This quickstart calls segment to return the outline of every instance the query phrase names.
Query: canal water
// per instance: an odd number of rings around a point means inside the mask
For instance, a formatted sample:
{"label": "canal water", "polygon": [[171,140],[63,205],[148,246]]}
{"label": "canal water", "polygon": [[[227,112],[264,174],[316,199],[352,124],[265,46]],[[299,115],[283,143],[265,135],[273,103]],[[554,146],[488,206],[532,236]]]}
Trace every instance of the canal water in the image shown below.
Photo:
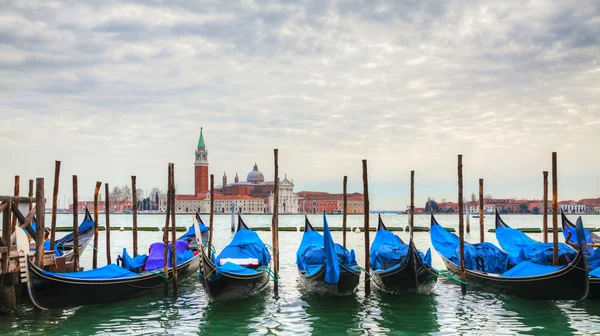
{"label": "canal water", "polygon": [[[515,334],[538,335],[600,334],[600,301],[566,301],[532,302],[512,297],[471,290],[463,298],[456,283],[441,277],[432,295],[389,296],[375,291],[367,298],[361,283],[356,294],[344,297],[324,297],[304,295],[299,287],[295,264],[295,253],[302,236],[302,232],[280,232],[280,279],[279,296],[275,297],[271,286],[262,295],[247,300],[225,303],[209,303],[196,277],[187,278],[180,287],[180,295],[176,300],[163,298],[162,291],[130,301],[52,311],[37,311],[27,302],[20,303],[18,313],[0,317],[0,335],[90,335],[150,334],[207,335],[416,335],[426,334],[437,335],[467,334],[510,335]],[[231,216],[215,216],[214,245],[219,252],[233,236],[230,230]],[[542,227],[542,215],[504,215],[504,220],[513,227]],[[112,253],[114,258],[125,248],[132,249],[131,232],[111,231]],[[359,264],[364,265],[364,237],[362,233],[348,232],[347,245],[355,250]],[[162,240],[162,232],[139,232],[140,251],[145,251],[150,244]],[[139,226],[156,227],[164,226],[165,215],[138,215]],[[249,215],[243,218],[250,227],[270,226],[271,217],[266,215]],[[301,227],[305,218],[299,215],[281,215],[280,226]],[[382,215],[385,225],[406,227],[407,215]],[[431,247],[429,232],[416,232],[414,236],[418,248],[424,250]],[[131,226],[131,215],[111,215],[111,227]],[[458,215],[440,215],[436,218],[445,227],[458,227]],[[477,241],[479,237],[478,219],[471,219],[471,233],[466,234],[467,241]],[[600,216],[583,216],[585,227],[600,228]],[[100,232],[99,265],[105,265],[105,232]],[[364,217],[352,214],[348,219],[349,227],[362,227]],[[189,227],[193,221],[191,215],[177,215],[177,225]],[[92,249],[88,248],[82,256],[82,267],[91,268]],[[72,215],[58,215],[58,226],[72,226]],[[416,226],[429,226],[429,216],[418,214],[415,218]],[[341,215],[329,215],[328,220],[330,226],[341,226]],[[322,215],[308,216],[314,226],[322,226]],[[444,269],[443,262],[433,250],[434,267]],[[264,242],[271,244],[271,232],[257,232]],[[494,215],[487,215],[485,224],[486,230],[494,227]],[[486,232],[486,240],[496,244],[495,234]],[[342,232],[332,232],[334,240],[341,243]],[[397,232],[402,239],[408,241],[408,232]],[[376,227],[377,215],[371,215],[371,226]],[[532,238],[541,240],[541,234],[531,234]],[[104,215],[100,215],[100,225],[104,225]]]}

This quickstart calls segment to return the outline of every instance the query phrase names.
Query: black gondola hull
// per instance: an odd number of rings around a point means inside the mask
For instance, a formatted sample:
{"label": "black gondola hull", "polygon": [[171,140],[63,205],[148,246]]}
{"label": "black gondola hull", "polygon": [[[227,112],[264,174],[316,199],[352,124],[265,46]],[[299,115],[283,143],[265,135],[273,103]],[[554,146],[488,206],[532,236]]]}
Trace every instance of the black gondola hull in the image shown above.
{"label": "black gondola hull", "polygon": [[431,293],[437,282],[437,275],[431,266],[424,265],[413,243],[411,243],[407,257],[408,261],[402,267],[388,271],[374,272],[372,277],[375,284],[378,288],[386,292],[397,294],[410,293]]}
{"label": "black gondola hull", "polygon": [[[143,274],[139,277],[100,280],[78,279],[69,279],[43,274],[43,271],[29,262],[28,273],[29,277],[28,288],[31,301],[40,309],[54,309],[123,301],[143,295],[153,290],[163,288],[164,282],[163,273],[157,274]],[[179,281],[196,273],[199,265],[199,256],[196,256],[177,267]],[[173,269],[169,269],[169,282],[172,282]]]}
{"label": "black gondola hull", "polygon": [[300,285],[309,293],[324,295],[348,295],[354,293],[360,281],[360,270],[353,269],[345,266],[346,265],[340,265],[340,276],[337,284],[330,284],[325,281],[325,267],[321,267],[319,271],[314,274],[307,276],[299,272]]}
{"label": "black gondola hull", "polygon": [[593,300],[600,300],[600,278],[594,278],[590,277],[589,280],[589,293],[587,298]]}
{"label": "black gondola hull", "polygon": [[270,278],[266,272],[258,272],[255,274],[241,274],[217,273],[216,268],[214,264],[205,253],[205,248],[202,248],[201,254],[200,279],[203,287],[208,296],[211,301],[227,301],[244,299],[259,293],[268,285]]}
{"label": "black gondola hull", "polygon": [[[477,271],[466,270],[466,280],[469,286],[474,286],[484,290],[518,297],[530,300],[576,300],[585,299],[588,294],[589,285],[585,262],[582,254],[578,253],[576,259],[570,264],[558,271],[544,275],[525,277],[501,277]],[[460,273],[460,266],[441,256],[448,270],[453,273],[459,275]]]}

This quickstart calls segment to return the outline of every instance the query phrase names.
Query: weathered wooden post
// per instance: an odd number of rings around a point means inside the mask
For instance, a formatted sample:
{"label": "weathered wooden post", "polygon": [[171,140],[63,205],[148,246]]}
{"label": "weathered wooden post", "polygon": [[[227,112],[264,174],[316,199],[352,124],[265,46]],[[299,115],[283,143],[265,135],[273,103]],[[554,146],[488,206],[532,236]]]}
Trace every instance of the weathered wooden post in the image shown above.
{"label": "weathered wooden post", "polygon": [[54,184],[53,189],[52,212],[51,223],[50,246],[50,250],[54,250],[56,227],[58,200],[59,183],[60,175],[60,171],[61,161],[55,161],[55,165]]}
{"label": "weathered wooden post", "polygon": [[9,197],[8,199],[0,203],[0,209],[2,213],[2,236],[0,239],[0,246],[7,249],[0,254],[0,273],[4,273],[6,275],[0,277],[0,313],[7,312],[12,312],[16,310],[16,301],[15,286],[6,283],[5,278],[8,278],[7,272],[8,273],[11,239],[11,209],[13,202],[13,198]]}
{"label": "weathered wooden post", "polygon": [[410,238],[411,242],[413,240],[414,224],[414,178],[415,172],[413,171],[415,170],[411,171],[410,194],[410,205],[409,214],[410,218],[409,220]]}
{"label": "weathered wooden post", "polygon": [[[463,211],[459,211],[459,229],[460,249],[460,263],[461,281],[462,279],[461,288],[461,292],[463,296],[466,295],[466,284],[465,286],[466,279],[466,275],[464,255],[464,228],[463,217],[461,213]],[[463,208],[463,184],[462,167],[463,169],[462,160],[462,155],[459,154],[458,157],[458,208],[461,209]]]}
{"label": "weathered wooden post", "polygon": [[273,260],[274,268],[273,266],[275,282],[274,283],[274,290],[277,295],[278,289],[278,274],[279,268],[278,229],[279,200],[279,186],[278,163],[278,149],[274,149],[274,192],[273,212],[272,221],[272,229],[271,227],[272,234],[273,256]]}
{"label": "weathered wooden post", "polygon": [[132,202],[133,224],[132,232],[133,236],[133,251],[134,257],[137,256],[138,252],[138,238],[137,215],[137,203],[136,180],[136,176],[131,176],[132,184]]}
{"label": "weathered wooden post", "polygon": [[106,229],[105,231],[106,235],[106,249],[107,265],[112,263],[111,255],[110,242],[110,202],[109,184],[105,182],[105,211],[106,225],[105,223]]}
{"label": "weathered wooden post", "polygon": [[79,251],[78,222],[79,224],[78,217],[78,184],[77,175],[73,175],[73,262],[74,272],[79,272]]}
{"label": "weathered wooden post", "polygon": [[[368,184],[367,161],[368,160],[362,159],[363,181],[364,205],[364,225],[365,251],[365,269],[368,275],[370,271],[370,249],[369,251],[370,243],[369,220],[369,203]],[[368,276],[365,279],[365,294],[368,295],[370,294],[370,280]]]}
{"label": "weathered wooden post", "polygon": [[557,174],[557,153],[553,151],[552,156],[552,169],[553,197],[552,204],[553,238],[553,265],[558,267],[558,197]]}
{"label": "weathered wooden post", "polygon": [[[20,194],[20,176],[16,175],[15,177],[14,192],[14,196],[18,197]],[[11,232],[15,232],[17,223],[17,219],[15,215],[12,219],[12,221]],[[15,200],[14,202],[17,208],[18,208],[18,202]]]}
{"label": "weathered wooden post", "polygon": [[169,162],[168,169],[168,180],[167,197],[166,218],[163,236],[164,252],[164,263],[163,267],[164,273],[164,296],[167,297],[168,295],[168,236],[169,230],[170,212],[172,211],[171,204],[171,176],[172,172],[171,168],[171,164]]}
{"label": "weathered wooden post", "polygon": [[543,189],[544,187],[543,196],[543,242],[546,243],[548,242],[548,171],[543,171]]}
{"label": "weathered wooden post", "polygon": [[30,198],[29,207],[29,211],[30,213],[33,207],[33,203],[31,201],[32,198],[33,200],[34,184],[34,180],[32,179],[29,180],[29,184],[28,197]]}
{"label": "weathered wooden post", "polygon": [[210,174],[210,203],[209,224],[209,234],[208,243],[207,248],[208,246],[208,256],[210,260],[212,253],[213,230],[214,222],[214,174]]}
{"label": "weathered wooden post", "polygon": [[484,181],[481,177],[479,180],[479,211],[480,241],[482,244],[484,241],[484,199],[483,201],[484,190],[483,183]]}
{"label": "weathered wooden post", "polygon": [[176,257],[176,223],[175,212],[176,186],[174,176],[174,163],[171,163],[171,200],[171,207],[173,210],[171,213],[171,224],[172,228],[171,233],[171,261],[173,276],[173,296],[176,297],[178,293],[178,279]]}
{"label": "weathered wooden post", "polygon": [[42,269],[44,265],[44,245],[45,223],[45,209],[44,186],[44,178],[37,178],[36,181],[36,241],[35,264]]}
{"label": "weathered wooden post", "polygon": [[344,176],[343,181],[343,213],[342,224],[343,246],[346,247],[346,238],[347,218],[347,176]]}
{"label": "weathered wooden post", "polygon": [[[0,207],[3,207],[2,212],[3,217],[2,224],[2,235],[1,242],[0,246],[6,247],[7,249],[5,253],[0,254],[0,259],[2,262],[2,273],[7,274],[8,270],[10,252],[11,238],[11,209],[13,201],[12,197],[9,197],[5,202],[0,203]],[[0,291],[1,291],[4,286],[0,286]],[[0,279],[2,280],[5,278],[1,277]],[[10,294],[4,293],[5,294],[10,296]],[[14,291],[12,295],[14,296]]]}
{"label": "weathered wooden post", "polygon": [[102,183],[97,180],[94,195],[94,230],[93,253],[93,269],[97,269],[98,249],[98,238],[99,234],[98,219],[98,201],[99,193]]}

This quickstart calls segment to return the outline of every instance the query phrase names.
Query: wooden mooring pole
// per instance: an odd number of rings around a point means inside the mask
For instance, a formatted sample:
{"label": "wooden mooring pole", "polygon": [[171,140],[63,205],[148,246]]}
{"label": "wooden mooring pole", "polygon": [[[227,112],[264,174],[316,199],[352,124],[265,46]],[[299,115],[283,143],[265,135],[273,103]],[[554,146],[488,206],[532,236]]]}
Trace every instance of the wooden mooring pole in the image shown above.
{"label": "wooden mooring pole", "polygon": [[[364,229],[365,249],[365,270],[368,274],[370,271],[370,249],[369,251],[370,243],[369,220],[369,204],[368,183],[367,160],[362,159],[362,164],[363,185],[364,203],[364,224],[363,231]],[[368,295],[370,294],[370,280],[367,275],[365,278],[365,294]]]}
{"label": "wooden mooring pole", "polygon": [[558,196],[557,173],[557,153],[553,151],[552,156],[552,185],[553,189],[552,210],[553,238],[553,265],[558,267]]}
{"label": "wooden mooring pole", "polygon": [[415,172],[411,170],[410,191],[410,199],[409,220],[410,238],[411,242],[413,240],[414,224],[414,180]]}
{"label": "wooden mooring pole", "polygon": [[171,234],[171,258],[173,285],[173,296],[177,298],[178,292],[178,279],[176,257],[176,221],[175,210],[176,186],[174,176],[174,163],[171,163],[171,207],[173,210],[171,213],[171,227],[172,225]]}
{"label": "wooden mooring pole", "polygon": [[279,186],[278,163],[278,149],[274,149],[274,198],[273,207],[272,226],[271,230],[272,230],[273,259],[274,285],[274,290],[277,295],[278,292],[278,274],[279,268],[278,227],[279,201]]}
{"label": "wooden mooring pole", "polygon": [[343,211],[342,224],[343,246],[346,247],[346,238],[347,218],[347,176],[344,176],[343,181]]}
{"label": "wooden mooring pole", "polygon": [[132,203],[133,225],[132,231],[133,239],[133,253],[134,257],[138,255],[138,238],[137,215],[137,201],[136,180],[136,176],[131,176],[132,184]]}
{"label": "wooden mooring pole", "polygon": [[548,171],[543,171],[543,189],[544,187],[543,194],[543,231],[543,242],[546,243],[548,242]]}
{"label": "wooden mooring pole", "polygon": [[210,204],[209,225],[209,230],[208,247],[208,256],[210,260],[212,253],[212,251],[213,231],[214,223],[214,174],[210,174]]}
{"label": "wooden mooring pole", "polygon": [[105,232],[106,236],[106,251],[107,265],[112,263],[111,255],[110,242],[110,203],[109,184],[105,183],[105,218],[106,223],[105,224],[106,228]]}
{"label": "wooden mooring pole", "polygon": [[37,178],[36,181],[36,242],[35,263],[38,267],[43,268],[44,256],[44,245],[45,223],[45,207],[44,178]]}
{"label": "wooden mooring pole", "polygon": [[[30,178],[29,183],[28,196],[31,200],[33,198],[34,188],[34,180]],[[29,210],[31,213],[31,211],[33,207],[33,204],[30,200],[29,205]]]}
{"label": "wooden mooring pole", "polygon": [[[14,196],[18,197],[19,195],[20,197],[20,176],[16,175],[15,177],[14,192]],[[12,219],[12,221],[11,232],[15,232],[16,228],[17,219],[15,215]],[[18,202],[15,201],[15,205],[17,206],[18,209]]]}
{"label": "wooden mooring pole", "polygon": [[[463,296],[466,295],[466,284],[465,286],[466,279],[466,275],[464,255],[464,222],[463,218],[462,211],[459,211],[459,221],[460,259],[460,274],[462,282],[461,285],[461,292]],[[458,155],[458,208],[461,209],[463,208],[463,178],[462,171],[463,167],[462,160],[462,155]]]}
{"label": "wooden mooring pole", "polygon": [[164,273],[164,296],[167,297],[168,295],[168,236],[169,230],[170,212],[172,211],[171,206],[171,176],[172,172],[171,169],[171,165],[169,162],[168,169],[168,180],[167,197],[166,218],[163,236],[164,252],[164,263],[163,267]]}
{"label": "wooden mooring pole", "polygon": [[93,269],[97,269],[98,249],[98,243],[99,229],[98,222],[99,218],[98,213],[98,201],[99,193],[102,183],[97,180],[94,192],[94,230],[93,253]]}
{"label": "wooden mooring pole", "polygon": [[479,180],[479,216],[480,238],[480,242],[483,243],[485,238],[484,235],[485,230],[484,229],[484,201],[483,197],[484,193],[484,181],[481,177]]}
{"label": "wooden mooring pole", "polygon": [[[73,175],[73,271],[78,273],[79,269],[79,250],[78,223],[79,225],[78,216],[78,182],[77,175]],[[40,206],[36,204],[36,208]]]}
{"label": "wooden mooring pole", "polygon": [[55,165],[54,182],[53,189],[52,212],[51,223],[50,246],[50,250],[54,250],[55,236],[56,230],[56,226],[58,202],[59,183],[60,177],[60,171],[61,161],[55,161]]}

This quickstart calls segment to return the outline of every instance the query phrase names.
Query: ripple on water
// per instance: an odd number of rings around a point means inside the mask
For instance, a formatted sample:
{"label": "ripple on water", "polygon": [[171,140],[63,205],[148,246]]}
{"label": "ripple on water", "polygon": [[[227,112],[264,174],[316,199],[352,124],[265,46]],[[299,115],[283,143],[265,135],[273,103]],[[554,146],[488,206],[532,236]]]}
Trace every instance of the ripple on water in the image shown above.
{"label": "ripple on water", "polygon": [[[166,334],[189,335],[315,335],[411,335],[500,334],[557,335],[577,333],[597,335],[600,330],[600,303],[596,301],[568,302],[534,302],[469,289],[468,294],[462,298],[459,286],[441,277],[433,295],[414,295],[392,296],[373,291],[371,297],[365,298],[362,283],[356,294],[343,297],[324,297],[305,295],[297,283],[295,253],[301,238],[300,232],[281,232],[280,237],[281,280],[278,296],[274,296],[272,286],[260,296],[237,302],[209,303],[196,277],[187,278],[181,285],[178,300],[164,299],[162,291],[136,299],[117,303],[54,311],[37,311],[29,304],[20,304],[18,314],[0,316],[0,329],[2,336],[14,334],[43,335],[88,334],[111,335],[147,335]],[[219,251],[230,239],[229,216],[215,216],[215,245]],[[359,263],[363,263],[362,249],[365,245],[361,234],[348,234],[348,246],[355,249]],[[141,226],[164,226],[164,217],[139,215],[138,220]],[[140,247],[162,239],[162,232],[139,232]],[[113,249],[131,243],[130,232],[113,232]],[[280,216],[280,223],[284,226],[297,226],[303,223],[303,216]],[[384,221],[391,226],[406,226],[406,216],[384,215]],[[539,225],[535,216],[510,216],[511,223],[523,221],[523,226]],[[271,216],[248,216],[249,226],[269,225]],[[431,246],[428,233],[415,233],[416,244],[424,250]],[[362,216],[349,216],[349,226],[362,226]],[[457,225],[454,217],[440,216],[439,220],[448,226]],[[125,217],[114,216],[116,226],[130,226]],[[330,226],[340,226],[341,216],[329,216]],[[427,225],[428,216],[416,216],[415,225]],[[83,266],[91,266],[91,254],[85,253],[82,259]],[[443,268],[441,260],[434,252],[434,267]],[[189,216],[177,216],[178,224],[189,222]],[[270,232],[260,232],[261,238],[270,242]],[[340,242],[342,232],[332,232],[333,238]],[[322,220],[320,215],[310,217],[316,225]],[[600,215],[584,219],[600,223]],[[478,237],[478,232],[472,231],[471,236]],[[100,246],[104,245],[101,231]],[[406,237],[408,233],[400,232],[400,236]],[[71,225],[68,221],[58,225]]]}

